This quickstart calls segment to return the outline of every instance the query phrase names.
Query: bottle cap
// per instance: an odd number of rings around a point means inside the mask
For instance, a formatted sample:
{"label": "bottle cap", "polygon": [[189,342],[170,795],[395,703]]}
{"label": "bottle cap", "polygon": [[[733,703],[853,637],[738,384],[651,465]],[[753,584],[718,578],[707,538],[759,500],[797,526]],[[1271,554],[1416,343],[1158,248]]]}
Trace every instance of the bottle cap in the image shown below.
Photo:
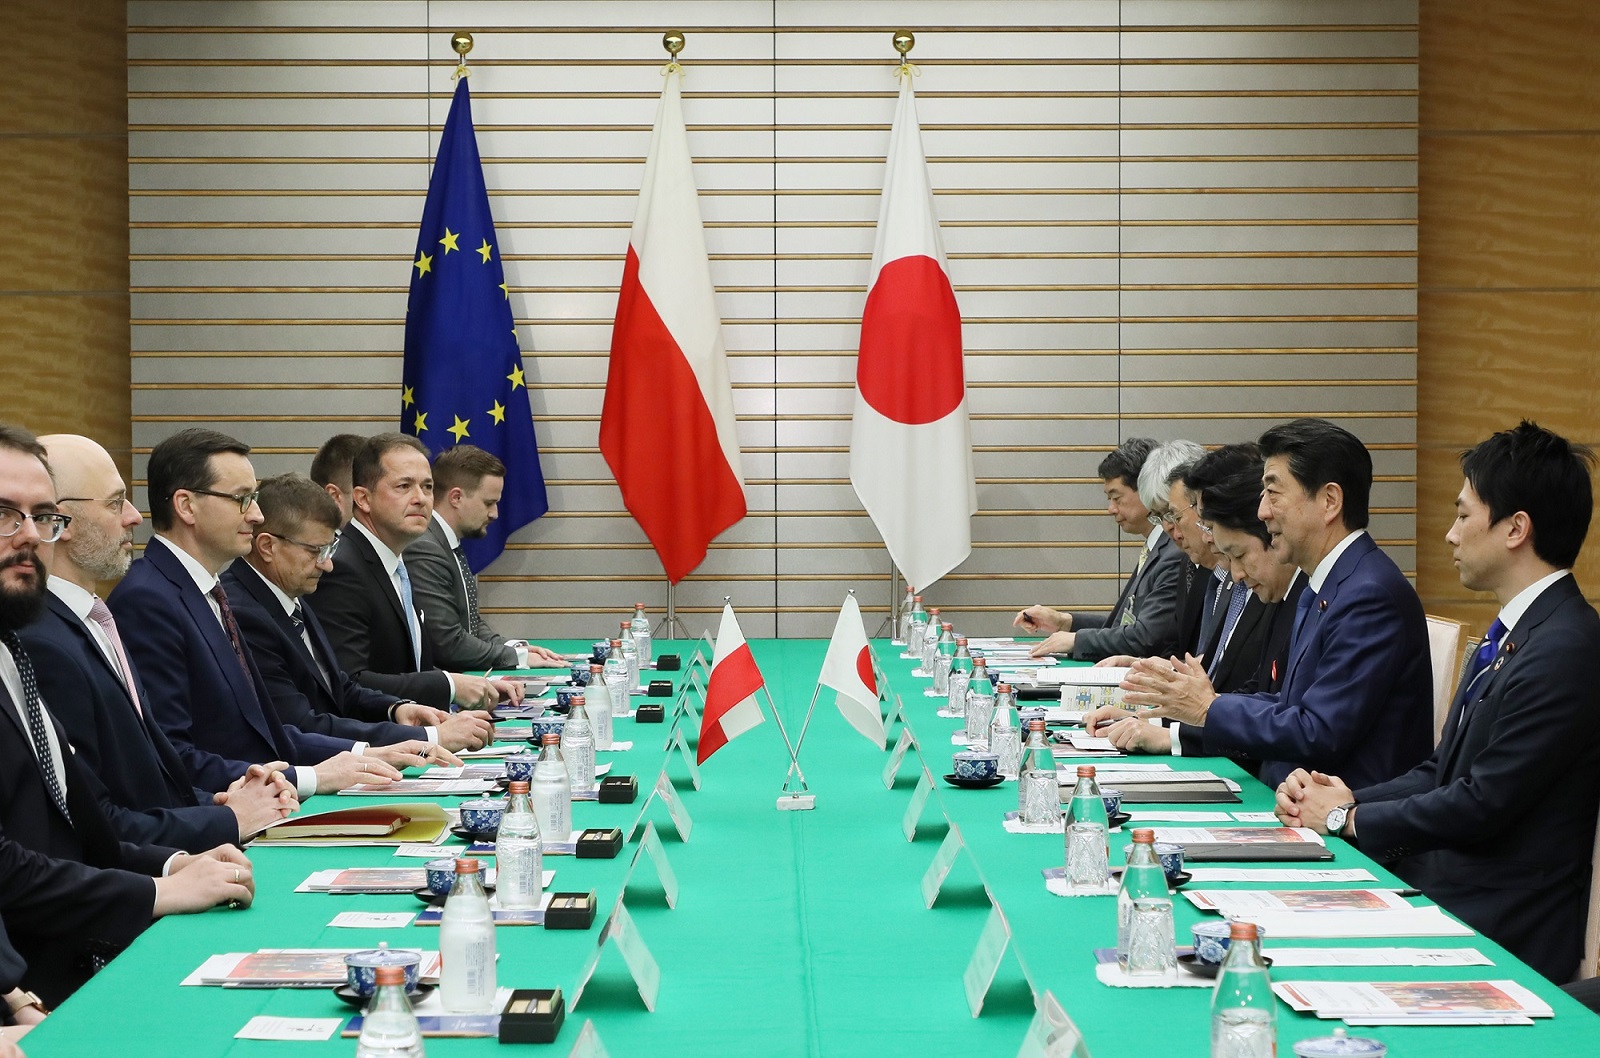
{"label": "bottle cap", "polygon": [[1140,828],[1132,831],[1132,841],[1136,844],[1154,844],[1154,830],[1149,828]]}
{"label": "bottle cap", "polygon": [[931,615],[937,615],[940,611],[938,607],[929,607],[927,612]]}
{"label": "bottle cap", "polygon": [[594,663],[591,663],[590,668],[591,674],[598,673],[603,671],[603,665]]}
{"label": "bottle cap", "polygon": [[479,873],[480,863],[479,859],[468,857],[464,857],[455,860],[455,871],[457,875],[468,874],[475,875]]}
{"label": "bottle cap", "polygon": [[1258,937],[1257,927],[1254,923],[1232,920],[1230,924],[1230,940],[1243,940],[1256,941]]}
{"label": "bottle cap", "polygon": [[620,638],[615,638],[610,641],[612,648],[620,648],[621,642]]}
{"label": "bottle cap", "polygon": [[636,610],[641,610],[645,608],[645,603],[641,602],[637,602],[634,604]]}
{"label": "bottle cap", "polygon": [[542,735],[541,744],[545,746],[558,746],[560,739],[559,735],[552,733]]}
{"label": "bottle cap", "polygon": [[942,628],[947,631],[953,631],[953,626],[952,622],[945,621],[941,622]]}
{"label": "bottle cap", "polygon": [[1029,732],[1043,732],[1046,728],[1046,722],[1042,719],[1029,720],[1028,726]]}
{"label": "bottle cap", "polygon": [[406,975],[405,968],[401,966],[384,965],[376,968],[375,973],[375,982],[377,986],[404,986],[406,982]]}
{"label": "bottle cap", "polygon": [[585,705],[585,695],[581,694],[574,694],[571,698],[571,705],[576,706],[581,706]]}
{"label": "bottle cap", "polygon": [[1097,772],[1093,765],[1078,765],[1076,774],[1080,778],[1093,778]]}
{"label": "bottle cap", "polygon": [[631,622],[628,620],[621,620],[620,623],[620,628],[625,629],[629,629],[631,626]]}
{"label": "bottle cap", "polygon": [[1011,684],[1007,683],[999,683],[997,686],[997,692],[1007,694],[1012,693],[1013,689]]}
{"label": "bottle cap", "polygon": [[914,595],[914,601],[920,604],[923,600],[923,595]]}
{"label": "bottle cap", "polygon": [[528,781],[524,780],[511,780],[508,785],[508,793],[513,794],[524,794],[529,792],[530,785]]}

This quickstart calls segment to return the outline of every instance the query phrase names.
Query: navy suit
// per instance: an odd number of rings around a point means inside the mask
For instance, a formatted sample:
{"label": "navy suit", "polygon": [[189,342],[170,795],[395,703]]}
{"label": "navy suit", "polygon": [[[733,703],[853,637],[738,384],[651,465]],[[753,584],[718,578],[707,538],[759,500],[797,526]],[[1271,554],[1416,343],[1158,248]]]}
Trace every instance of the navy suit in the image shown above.
{"label": "navy suit", "polygon": [[248,764],[282,760],[294,765],[314,764],[351,748],[351,741],[301,731],[281,723],[259,672],[251,661],[248,672],[242,667],[218,618],[186,569],[163,542],[152,541],[108,599],[129,656],[148,692],[144,703],[167,734],[197,787],[220,790],[246,771]]}
{"label": "navy suit", "polygon": [[55,726],[65,771],[67,807],[72,820],[62,815],[50,795],[31,741],[9,692],[0,683],[0,915],[16,951],[27,962],[26,984],[54,1007],[91,976],[91,958],[110,958],[133,940],[153,919],[155,892],[153,878],[176,849],[118,843],[58,722]]}
{"label": "navy suit", "polygon": [[1393,781],[1364,788],[1351,783],[1358,805],[1355,825],[1359,846],[1457,916],[1557,983],[1569,981],[1580,962],[1591,878],[1590,861],[1600,799],[1600,619],[1570,575],[1545,588],[1503,639],[1496,658],[1473,686],[1459,689],[1432,757]]}
{"label": "navy suit", "polygon": [[[195,792],[180,758],[147,708],[141,716],[120,677],[84,623],[67,604],[52,593],[46,596],[47,612],[18,634],[32,658],[42,698],[70,736],[79,760],[107,794],[102,803],[119,837],[132,842],[170,845],[196,853],[239,840],[238,819],[230,809],[212,803],[210,791]],[[142,684],[137,684],[142,701],[148,700]]]}
{"label": "navy suit", "polygon": [[1354,789],[1393,779],[1426,758],[1432,747],[1432,680],[1425,617],[1418,595],[1397,567],[1364,532],[1341,555],[1306,611],[1303,626],[1291,639],[1287,669],[1279,693],[1223,694],[1212,702],[1204,728],[1204,744],[1209,754],[1249,757],[1263,762],[1261,781],[1273,787],[1298,766],[1340,776]]}
{"label": "navy suit", "polygon": [[419,728],[385,721],[371,722],[350,717],[375,713],[384,717],[399,698],[360,686],[338,667],[337,657],[314,613],[306,606],[300,607],[306,631],[328,673],[326,677],[269,585],[256,570],[240,558],[222,576],[237,621],[281,717],[300,729],[383,746],[428,736]]}

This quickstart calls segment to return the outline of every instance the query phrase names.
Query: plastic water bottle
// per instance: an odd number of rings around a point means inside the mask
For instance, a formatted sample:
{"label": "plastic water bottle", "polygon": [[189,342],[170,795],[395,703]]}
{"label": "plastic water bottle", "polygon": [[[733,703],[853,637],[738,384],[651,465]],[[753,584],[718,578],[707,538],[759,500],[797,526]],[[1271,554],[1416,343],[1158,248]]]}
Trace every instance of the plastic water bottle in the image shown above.
{"label": "plastic water bottle", "polygon": [[922,643],[922,663],[919,671],[925,676],[933,676],[935,668],[935,659],[937,652],[937,643],[942,627],[939,607],[931,607],[928,611],[928,620]]}
{"label": "plastic water bottle", "polygon": [[1118,926],[1117,952],[1119,965],[1125,973],[1136,975],[1162,975],[1175,966],[1175,956],[1172,905],[1165,874],[1154,849],[1154,830],[1140,828],[1132,832],[1132,850],[1123,873],[1117,904]]}
{"label": "plastic water bottle", "polygon": [[587,713],[593,730],[594,746],[596,750],[610,750],[614,741],[613,726],[613,712],[610,693],[603,677],[603,665],[590,664],[591,678],[584,695]]}
{"label": "plastic water bottle", "polygon": [[957,647],[952,624],[948,622],[942,622],[934,659],[933,680],[933,689],[937,695],[948,695],[948,678],[953,666]]}
{"label": "plastic water bottle", "polygon": [[1077,782],[1070,800],[1066,831],[1067,885],[1070,889],[1103,893],[1109,878],[1108,845],[1108,821],[1093,765],[1079,765],[1077,769]]}
{"label": "plastic water bottle", "polygon": [[645,611],[645,603],[636,602],[634,615],[631,622],[631,633],[639,656],[641,668],[650,668],[653,659],[652,634],[650,621]]}
{"label": "plastic water bottle", "polygon": [[903,646],[908,645],[912,621],[911,616],[915,601],[914,588],[908,583],[905,598],[901,604],[893,644]]}
{"label": "plastic water bottle", "polygon": [[1002,777],[1009,780],[1017,778],[1021,755],[1021,731],[1015,715],[1015,706],[1012,685],[1002,682],[996,689],[995,704],[989,737],[990,749],[998,756],[997,766]]}
{"label": "plastic water bottle", "polygon": [[915,595],[912,599],[909,630],[906,639],[906,656],[920,660],[923,656],[924,634],[928,626],[928,615],[923,607],[923,596]]}
{"label": "plastic water bottle", "polygon": [[365,1012],[356,1051],[356,1058],[424,1058],[424,1046],[418,1023],[405,991],[405,969],[399,966],[381,966],[376,969],[376,990]]}
{"label": "plastic water bottle", "polygon": [[496,951],[494,921],[487,897],[478,877],[479,861],[474,858],[461,858],[456,861],[456,878],[444,906],[439,935],[441,958],[441,996],[444,1009],[450,1013],[493,1013],[496,984]]}
{"label": "plastic water bottle", "polygon": [[620,639],[611,639],[610,644],[611,648],[603,667],[603,676],[611,702],[613,714],[624,714],[629,711],[631,686],[628,665],[622,654],[622,644]]}
{"label": "plastic water bottle", "polygon": [[571,782],[559,746],[559,735],[547,734],[542,737],[542,751],[535,766],[530,792],[541,831],[547,842],[567,842],[571,833],[572,812],[571,805]]}
{"label": "plastic water bottle", "polygon": [[641,669],[640,658],[637,645],[633,639],[630,621],[621,621],[620,626],[620,642],[622,655],[628,669],[630,692],[641,687]]}
{"label": "plastic water bottle", "polygon": [[1272,1058],[1276,1053],[1276,1000],[1272,992],[1269,974],[1260,954],[1257,928],[1253,923],[1233,921],[1230,925],[1230,945],[1221,967],[1212,999],[1211,1058]]}
{"label": "plastic water bottle", "polygon": [[1061,822],[1061,810],[1054,758],[1045,738],[1045,723],[1042,719],[1029,722],[1028,738],[1019,772],[1019,817],[1024,824],[1053,825]]}
{"label": "plastic water bottle", "polygon": [[508,783],[508,804],[496,837],[497,895],[500,906],[507,909],[537,909],[542,902],[543,846],[542,836],[529,793],[530,782],[518,780]]}
{"label": "plastic water bottle", "polygon": [[595,787],[595,744],[586,706],[586,695],[573,695],[568,717],[562,728],[560,739],[561,754],[566,764],[571,790],[574,794],[588,791]]}
{"label": "plastic water bottle", "polygon": [[964,706],[966,726],[965,736],[969,745],[975,748],[990,748],[991,724],[995,701],[994,689],[988,673],[986,659],[981,654],[973,658],[974,669],[966,691]]}
{"label": "plastic water bottle", "polygon": [[951,715],[965,716],[967,690],[970,683],[974,665],[968,649],[966,636],[957,636],[956,641],[956,649],[951,661],[951,668],[946,678],[946,712]]}

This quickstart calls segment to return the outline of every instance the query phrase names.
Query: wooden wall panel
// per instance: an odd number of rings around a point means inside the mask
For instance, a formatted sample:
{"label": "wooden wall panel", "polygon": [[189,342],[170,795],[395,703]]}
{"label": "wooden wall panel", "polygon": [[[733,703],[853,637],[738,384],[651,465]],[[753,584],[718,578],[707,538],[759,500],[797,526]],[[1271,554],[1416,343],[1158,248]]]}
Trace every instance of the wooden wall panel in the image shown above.
{"label": "wooden wall panel", "polygon": [[[1461,482],[1456,452],[1526,416],[1578,442],[1600,442],[1600,130],[1600,8],[1584,0],[1554,0],[1532,5],[1495,0],[1462,3],[1425,0],[1420,15],[1418,462],[1418,585],[1429,611],[1462,619],[1480,634],[1498,609],[1491,598],[1462,590],[1442,538]],[[1576,572],[1591,598],[1600,598],[1600,544],[1591,537]]]}

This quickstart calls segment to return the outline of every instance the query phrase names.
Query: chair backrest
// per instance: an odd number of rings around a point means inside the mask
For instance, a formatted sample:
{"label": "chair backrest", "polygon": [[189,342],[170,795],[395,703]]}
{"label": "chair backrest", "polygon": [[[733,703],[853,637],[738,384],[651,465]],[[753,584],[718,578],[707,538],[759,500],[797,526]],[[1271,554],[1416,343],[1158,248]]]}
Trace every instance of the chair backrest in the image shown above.
{"label": "chair backrest", "polygon": [[1430,615],[1426,617],[1434,688],[1434,745],[1439,742],[1445,720],[1452,701],[1461,669],[1459,662],[1463,625],[1456,621]]}
{"label": "chair backrest", "polygon": [[1576,981],[1600,976],[1600,825],[1597,826],[1592,865],[1589,911],[1584,941],[1583,957]]}

